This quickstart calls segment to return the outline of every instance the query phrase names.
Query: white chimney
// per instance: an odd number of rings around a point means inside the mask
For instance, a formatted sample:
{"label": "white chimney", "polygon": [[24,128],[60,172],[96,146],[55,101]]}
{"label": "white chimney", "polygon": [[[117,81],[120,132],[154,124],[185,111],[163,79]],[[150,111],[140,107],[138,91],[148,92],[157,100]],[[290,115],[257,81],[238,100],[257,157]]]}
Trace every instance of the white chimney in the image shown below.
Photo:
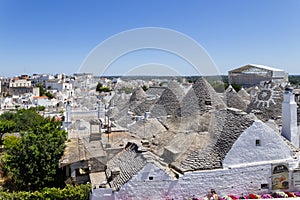
{"label": "white chimney", "polygon": [[294,146],[299,147],[299,137],[297,125],[297,106],[293,92],[293,88],[289,87],[288,86],[285,90],[284,95],[284,100],[282,104],[282,135],[291,142]]}
{"label": "white chimney", "polygon": [[68,100],[66,107],[66,113],[65,122],[70,123],[71,121],[71,106],[69,101]]}
{"label": "white chimney", "polygon": [[145,112],[144,115],[144,119],[147,120],[148,120],[150,113],[151,112]]}
{"label": "white chimney", "polygon": [[66,111],[64,116],[65,118],[63,124],[63,129],[67,130],[67,129],[71,124],[72,123],[71,118],[71,106],[69,100],[66,105]]}

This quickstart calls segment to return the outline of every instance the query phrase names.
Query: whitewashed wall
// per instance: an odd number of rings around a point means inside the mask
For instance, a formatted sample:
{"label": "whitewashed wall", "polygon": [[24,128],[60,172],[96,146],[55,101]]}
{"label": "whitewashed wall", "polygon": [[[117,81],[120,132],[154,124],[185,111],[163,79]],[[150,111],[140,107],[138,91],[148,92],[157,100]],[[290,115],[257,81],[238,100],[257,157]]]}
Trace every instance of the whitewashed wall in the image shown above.
{"label": "whitewashed wall", "polygon": [[[119,191],[115,194],[116,199],[166,199],[168,192],[170,186],[176,184],[173,180],[169,175],[159,168],[153,163],[147,163],[143,169],[133,176],[131,180],[122,186]],[[150,180],[150,178],[151,177],[154,179]]]}
{"label": "whitewashed wall", "polygon": [[[230,194],[237,195],[253,193],[261,194],[262,193],[267,193],[271,191],[272,184],[271,177],[271,163],[266,164],[257,164],[250,166],[242,166],[224,169],[193,172],[185,174],[177,180],[173,180],[165,174],[161,175],[165,173],[155,166],[150,174],[155,177],[152,181],[148,180],[147,171],[141,171],[134,176],[131,180],[122,186],[118,192],[112,193],[111,199],[136,200],[143,199],[172,199],[177,200],[188,199],[194,196],[198,198],[203,198],[212,188],[216,190],[219,196],[229,195]],[[300,188],[292,188],[292,173],[290,172],[289,180],[290,184],[290,191],[299,191]],[[269,189],[261,189],[261,184],[268,184]],[[93,199],[99,199],[100,192],[96,191],[102,189],[96,189],[95,194],[98,194],[97,198],[90,198]]]}
{"label": "whitewashed wall", "polygon": [[219,195],[221,196],[229,194],[241,195],[242,192],[247,193],[247,192],[256,193],[267,192],[268,190],[261,190],[261,184],[267,184],[271,185],[270,177],[271,175],[271,164],[263,164],[265,165],[260,165],[234,168],[218,170],[211,170],[204,172],[194,172],[186,174],[178,180],[178,184],[176,186],[171,192],[174,199],[182,199],[190,195],[194,195],[197,197],[204,197],[212,188],[216,190]]}
{"label": "whitewashed wall", "polygon": [[[194,196],[202,199],[210,190],[212,188],[214,188],[220,196],[230,194],[241,195],[241,192],[250,193],[259,193],[268,192],[268,189],[261,190],[261,184],[268,184],[271,186],[271,164],[266,164],[264,165],[260,165],[227,169],[205,171],[188,173],[177,180],[171,180],[165,176],[161,176],[162,170],[151,171],[151,175],[160,179],[158,180],[153,179],[153,181],[147,180],[143,178],[145,172],[140,172],[136,175],[128,182],[121,187],[119,191],[114,193],[113,197],[109,197],[112,199],[122,199],[127,200],[134,199],[172,199],[177,200],[188,199]],[[101,192],[97,192],[98,198]],[[160,177],[166,177],[164,178],[158,178]]]}
{"label": "whitewashed wall", "polygon": [[[238,139],[233,145],[231,149],[228,153],[223,161],[223,167],[248,163],[267,161],[277,160],[284,159],[291,159],[292,153],[291,149],[283,140],[280,135],[273,130],[262,122],[260,121],[255,121],[252,126],[245,130]],[[260,140],[261,146],[256,146],[256,140]]]}

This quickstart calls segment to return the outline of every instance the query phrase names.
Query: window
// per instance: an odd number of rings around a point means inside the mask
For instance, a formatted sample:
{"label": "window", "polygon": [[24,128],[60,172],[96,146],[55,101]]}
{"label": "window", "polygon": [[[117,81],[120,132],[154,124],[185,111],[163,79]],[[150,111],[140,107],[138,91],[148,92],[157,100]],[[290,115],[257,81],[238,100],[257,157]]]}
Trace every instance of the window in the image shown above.
{"label": "window", "polygon": [[153,177],[151,176],[149,176],[149,180],[153,180]]}
{"label": "window", "polygon": [[261,141],[258,139],[257,138],[255,142],[256,146],[261,146]]}
{"label": "window", "polygon": [[212,105],[211,102],[212,101],[206,100],[205,101],[205,105]]}
{"label": "window", "polygon": [[261,189],[269,189],[269,184],[261,184]]}

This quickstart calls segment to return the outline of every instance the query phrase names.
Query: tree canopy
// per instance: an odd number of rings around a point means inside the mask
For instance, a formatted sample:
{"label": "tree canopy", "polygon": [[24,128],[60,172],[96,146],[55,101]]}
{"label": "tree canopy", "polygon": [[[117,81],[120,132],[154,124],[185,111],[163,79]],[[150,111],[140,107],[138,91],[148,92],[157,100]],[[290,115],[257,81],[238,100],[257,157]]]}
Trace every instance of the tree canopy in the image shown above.
{"label": "tree canopy", "polygon": [[104,86],[103,85],[102,83],[98,83],[96,87],[96,91],[100,93],[103,92],[109,92],[112,90],[108,87]]}
{"label": "tree canopy", "polygon": [[[27,110],[23,110],[12,115],[10,114],[5,114],[5,117],[12,117],[12,120],[15,120],[16,125],[15,129],[21,131],[20,136],[13,136],[15,135],[6,136],[3,141],[5,153],[4,158],[4,166],[11,176],[13,182],[18,190],[36,190],[44,187],[55,186],[59,186],[60,172],[58,166],[59,160],[63,154],[67,133],[61,129],[61,123],[49,118],[44,118],[33,111]],[[1,114],[0,119],[4,117]]]}
{"label": "tree canopy", "polygon": [[26,131],[31,128],[36,126],[42,123],[46,123],[47,121],[45,118],[40,115],[33,109],[25,110],[27,109],[21,109],[14,113],[12,112],[5,112],[1,115],[0,116],[0,122],[3,121],[5,122],[10,121],[14,122],[14,125],[12,130],[11,131],[11,132],[15,132]]}
{"label": "tree canopy", "polygon": [[145,92],[149,89],[148,88],[146,85],[143,85],[142,88]]}
{"label": "tree canopy", "polygon": [[13,132],[14,128],[15,128],[16,124],[14,121],[8,120],[3,120],[1,121],[0,122],[0,141],[2,141],[2,138],[5,133],[9,133]]}
{"label": "tree canopy", "polygon": [[[40,96],[46,96],[50,99],[53,99],[54,97],[54,95],[47,91],[41,83],[37,83],[36,86],[39,87],[40,92]],[[51,89],[51,87],[49,88],[48,86],[48,89]]]}

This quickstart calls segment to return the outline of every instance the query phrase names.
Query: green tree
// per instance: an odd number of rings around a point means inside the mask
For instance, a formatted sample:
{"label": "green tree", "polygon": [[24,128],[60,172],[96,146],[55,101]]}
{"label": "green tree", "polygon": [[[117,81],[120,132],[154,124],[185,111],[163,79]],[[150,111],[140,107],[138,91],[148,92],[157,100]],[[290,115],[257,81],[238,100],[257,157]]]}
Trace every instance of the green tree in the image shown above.
{"label": "green tree", "polygon": [[242,86],[238,84],[237,84],[234,83],[230,85],[236,90],[234,91],[238,92],[242,87]]}
{"label": "green tree", "polygon": [[36,86],[39,87],[40,92],[40,96],[44,96],[46,92],[46,91],[42,84],[41,83],[37,83]]}
{"label": "green tree", "polygon": [[129,94],[132,93],[134,89],[130,87],[123,87],[118,91],[122,93],[123,91],[125,94]]}
{"label": "green tree", "polygon": [[209,82],[216,92],[221,93],[222,93],[226,90],[225,89],[228,85],[228,84],[223,82],[219,82],[213,81],[215,82]]}
{"label": "green tree", "polygon": [[36,110],[43,109],[43,107],[39,108],[35,108],[26,110],[27,109],[21,109],[16,112],[5,112],[1,115],[0,116],[0,121],[11,121],[15,123],[14,127],[12,131],[16,132],[25,131],[26,131],[32,127],[34,127],[42,123],[42,122],[46,123],[45,118],[40,115],[36,112]]}
{"label": "green tree", "polygon": [[108,87],[104,86],[103,85],[102,83],[98,83],[96,87],[96,91],[100,93],[103,92],[109,92],[112,90]]}
{"label": "green tree", "polygon": [[30,107],[29,110],[36,111],[45,111],[46,107],[44,106],[38,106],[36,107]]}
{"label": "green tree", "polygon": [[0,115],[0,120],[14,120],[15,116],[15,113],[13,112],[5,112]]}
{"label": "green tree", "polygon": [[46,96],[50,99],[53,99],[54,97],[54,95],[49,92],[46,92],[45,95]]}
{"label": "green tree", "polygon": [[146,91],[148,90],[148,87],[145,85],[143,85],[142,88],[145,92]]}
{"label": "green tree", "polygon": [[2,142],[2,138],[5,133],[9,133],[13,132],[14,128],[15,130],[16,123],[14,121],[8,120],[0,120],[0,142]]}
{"label": "green tree", "polygon": [[29,190],[31,191],[40,189],[47,186],[58,186],[59,172],[58,163],[64,151],[66,138],[66,131],[61,130],[60,123],[47,118],[38,125],[32,127],[26,132],[21,132],[21,137],[11,136],[5,137],[3,142],[5,151],[4,162],[4,166],[11,175],[17,189],[22,190]]}
{"label": "green tree", "polygon": [[22,110],[18,110],[15,115],[13,120],[16,124],[15,131],[17,132],[24,131],[28,131],[30,128],[35,127],[41,124],[42,123],[46,123],[45,119],[43,117],[33,110],[32,110],[20,109]]}

